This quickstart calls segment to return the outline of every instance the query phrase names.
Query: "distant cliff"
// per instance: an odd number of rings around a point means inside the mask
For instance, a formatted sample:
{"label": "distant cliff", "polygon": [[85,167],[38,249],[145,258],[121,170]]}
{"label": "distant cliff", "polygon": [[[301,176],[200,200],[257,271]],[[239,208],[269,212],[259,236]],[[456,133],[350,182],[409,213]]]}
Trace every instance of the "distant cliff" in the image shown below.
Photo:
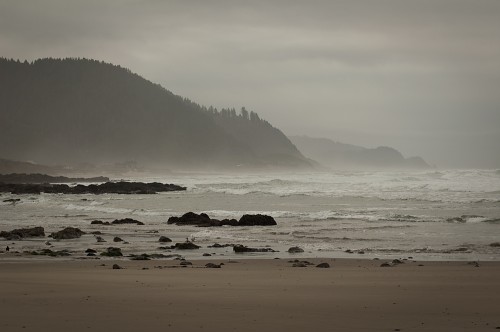
{"label": "distant cliff", "polygon": [[387,147],[378,147],[372,149],[354,145],[336,142],[326,138],[313,138],[305,136],[290,136],[289,138],[304,155],[317,161],[324,166],[336,169],[410,169],[426,168],[431,167],[420,157],[415,157],[405,158],[400,152],[393,148]]}
{"label": "distant cliff", "polygon": [[141,166],[170,169],[246,169],[284,167],[291,168],[312,166],[281,131],[243,108],[240,112],[203,107],[177,95],[121,67],[93,60],[81,59],[41,59],[31,63],[0,59],[0,158],[19,160],[33,160],[38,163],[54,165],[105,164],[136,163]]}

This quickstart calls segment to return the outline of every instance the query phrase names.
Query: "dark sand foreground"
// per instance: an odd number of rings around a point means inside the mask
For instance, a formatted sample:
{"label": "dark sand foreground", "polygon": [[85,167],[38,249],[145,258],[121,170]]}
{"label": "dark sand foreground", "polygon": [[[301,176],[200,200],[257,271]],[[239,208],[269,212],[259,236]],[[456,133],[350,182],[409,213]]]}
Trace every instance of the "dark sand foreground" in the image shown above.
{"label": "dark sand foreground", "polygon": [[[43,261],[1,260],[0,265],[0,331],[267,331],[493,331],[500,328],[500,262],[481,262],[479,268],[464,262],[409,262],[393,267],[380,267],[381,261],[359,260],[309,260],[316,263],[328,261],[332,268],[294,267],[287,260],[241,260],[237,263],[225,263],[221,269],[202,268],[207,261],[193,261],[193,267],[180,268],[177,261],[114,261],[110,260],[74,261],[48,260]],[[125,269],[114,270],[110,267],[117,262]]]}

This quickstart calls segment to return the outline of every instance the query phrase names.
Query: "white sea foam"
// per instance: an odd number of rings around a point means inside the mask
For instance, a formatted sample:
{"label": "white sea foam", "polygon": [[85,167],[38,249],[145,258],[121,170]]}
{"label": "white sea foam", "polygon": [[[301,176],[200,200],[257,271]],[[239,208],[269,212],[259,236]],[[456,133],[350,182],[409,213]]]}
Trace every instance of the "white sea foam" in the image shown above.
{"label": "white sea foam", "polygon": [[65,206],[66,211],[67,210],[86,211],[91,211],[114,214],[126,214],[131,213],[135,210],[131,209],[121,208],[117,208],[101,206],[97,205],[98,206],[92,205],[88,206],[88,205],[85,206],[81,205],[69,204]]}
{"label": "white sea foam", "polygon": [[246,195],[254,193],[259,193],[286,197],[292,195],[303,195],[323,197],[353,197],[376,198],[394,200],[418,200],[436,202],[473,202],[479,200],[490,202],[500,200],[500,178],[494,171],[474,170],[451,170],[438,172],[410,172],[400,173],[396,172],[318,173],[308,175],[298,174],[282,175],[278,177],[266,176],[241,176],[237,178],[221,177],[215,178],[218,182],[211,182],[206,180],[191,183],[190,189],[196,192],[211,192],[236,195]]}

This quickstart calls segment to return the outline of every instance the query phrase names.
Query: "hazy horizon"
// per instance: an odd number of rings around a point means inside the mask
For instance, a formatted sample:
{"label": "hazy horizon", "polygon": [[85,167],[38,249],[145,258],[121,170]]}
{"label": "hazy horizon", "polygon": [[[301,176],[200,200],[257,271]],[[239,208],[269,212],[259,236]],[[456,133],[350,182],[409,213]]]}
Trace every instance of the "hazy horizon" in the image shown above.
{"label": "hazy horizon", "polygon": [[420,156],[437,167],[476,168],[500,168],[500,1],[434,1],[310,1],[258,1],[245,3],[230,1],[108,1],[104,2],[92,1],[0,1],[0,57],[33,60],[46,57],[85,57],[118,64],[180,95],[206,106],[246,108],[254,111],[287,134],[329,138],[336,141],[369,147],[392,146],[407,156]]}

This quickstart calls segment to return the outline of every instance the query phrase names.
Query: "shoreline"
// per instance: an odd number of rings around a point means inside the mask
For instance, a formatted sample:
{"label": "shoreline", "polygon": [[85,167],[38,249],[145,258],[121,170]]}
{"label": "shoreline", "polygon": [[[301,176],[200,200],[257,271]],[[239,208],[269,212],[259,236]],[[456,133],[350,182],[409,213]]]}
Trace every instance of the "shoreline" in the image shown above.
{"label": "shoreline", "polygon": [[[460,261],[410,261],[391,267],[379,267],[386,260],[302,258],[315,264],[327,262],[331,268],[293,267],[289,259],[247,259],[241,258],[192,260],[189,267],[179,267],[179,260],[160,260],[138,261],[109,259],[93,260],[40,259],[36,261],[20,259],[0,260],[0,308],[3,316],[10,319],[0,320],[0,329],[6,331],[89,331],[149,331],[156,329],[183,331],[301,331],[314,328],[337,331],[491,331],[500,326],[500,307],[496,305],[500,299],[500,261],[479,262],[479,266]],[[224,263],[220,269],[204,268],[207,262]],[[124,269],[112,270],[113,263],[119,264]]]}

